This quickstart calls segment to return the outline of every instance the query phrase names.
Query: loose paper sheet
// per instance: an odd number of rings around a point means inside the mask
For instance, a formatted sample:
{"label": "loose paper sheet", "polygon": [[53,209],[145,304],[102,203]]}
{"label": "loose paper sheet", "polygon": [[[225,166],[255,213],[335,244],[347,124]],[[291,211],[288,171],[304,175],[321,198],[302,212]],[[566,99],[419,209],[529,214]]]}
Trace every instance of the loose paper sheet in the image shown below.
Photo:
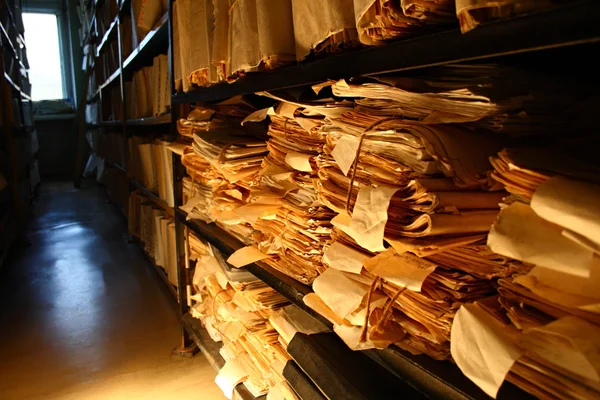
{"label": "loose paper sheet", "polygon": [[335,242],[327,248],[323,255],[323,262],[332,268],[342,271],[358,274],[360,273],[363,267],[363,262],[371,257],[339,242]]}
{"label": "loose paper sheet", "polygon": [[340,325],[345,324],[346,321],[340,317],[330,309],[316,293],[309,293],[303,297],[303,301],[306,305],[319,314],[335,325]]}
{"label": "loose paper sheet", "polygon": [[596,262],[591,271],[589,278],[580,277],[541,267],[536,267],[531,270],[529,274],[515,277],[515,282],[527,288],[537,295],[555,303],[568,307],[575,307],[584,310],[596,313],[600,313],[600,277],[600,266]]}
{"label": "loose paper sheet", "polygon": [[256,248],[251,246],[247,246],[239,249],[232,254],[227,260],[228,263],[237,268],[239,268],[255,262],[269,257],[268,255],[263,253]]}
{"label": "loose paper sheet", "polygon": [[582,277],[589,277],[595,253],[577,244],[563,236],[560,227],[541,218],[527,205],[516,202],[501,211],[488,236],[488,246],[496,253],[562,272]]}
{"label": "loose paper sheet", "polygon": [[553,363],[574,373],[600,383],[600,328],[596,325],[574,316],[567,316],[542,327],[534,328],[520,338],[519,345],[523,348],[533,352]]}
{"label": "loose paper sheet", "polygon": [[341,318],[344,318],[351,313],[358,309],[370,287],[351,279],[342,272],[332,268],[331,267],[313,281],[313,290],[333,312]]}
{"label": "loose paper sheet", "polygon": [[463,373],[483,390],[488,395],[495,398],[499,389],[511,367],[522,354],[505,330],[507,327],[500,326],[499,322],[475,304],[463,304],[457,313],[452,326],[450,343],[452,356]]}
{"label": "loose paper sheet", "polygon": [[356,158],[359,144],[359,139],[353,136],[349,135],[345,135],[340,138],[337,143],[331,154],[341,170],[346,177],[350,169]]}
{"label": "loose paper sheet", "polygon": [[362,330],[362,327],[339,325],[334,325],[334,331],[344,342],[350,349],[354,351],[361,350],[366,350],[375,348],[374,344],[368,339],[364,342],[360,342],[360,338]]}
{"label": "loose paper sheet", "polygon": [[428,276],[434,271],[437,266],[429,261],[418,257],[410,253],[397,253],[392,247],[384,252],[364,262],[364,267],[371,273],[393,284],[418,292],[420,292],[423,283]]}
{"label": "loose paper sheet", "polygon": [[311,154],[302,153],[291,151],[286,154],[285,159],[286,164],[287,164],[296,170],[304,172],[312,172],[312,168],[310,162]]}
{"label": "loose paper sheet", "polygon": [[233,212],[244,220],[250,224],[256,223],[257,219],[262,218],[268,218],[275,215],[280,208],[280,204],[258,204],[252,203],[236,208]]}
{"label": "loose paper sheet", "polygon": [[216,383],[228,399],[232,399],[234,388],[240,383],[247,379],[249,375],[238,360],[234,359],[226,362],[215,379]]}
{"label": "loose paper sheet", "polygon": [[534,194],[531,201],[531,207],[539,216],[546,220],[568,229],[591,240],[596,244],[600,246],[600,200],[600,185],[558,177],[553,177],[543,183]]}
{"label": "loose paper sheet", "polygon": [[381,187],[375,188],[365,187],[360,189],[353,211],[351,222],[349,227],[351,232],[350,236],[360,245],[370,251],[376,252],[385,250],[383,242],[385,228],[388,218],[387,210],[389,206],[392,196],[396,193],[399,188],[387,187]]}

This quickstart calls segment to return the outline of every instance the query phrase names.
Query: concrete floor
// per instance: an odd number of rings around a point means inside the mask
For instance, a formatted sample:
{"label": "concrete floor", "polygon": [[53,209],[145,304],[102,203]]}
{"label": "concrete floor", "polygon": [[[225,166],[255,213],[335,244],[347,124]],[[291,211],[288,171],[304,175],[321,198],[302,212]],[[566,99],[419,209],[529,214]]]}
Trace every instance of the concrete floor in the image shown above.
{"label": "concrete floor", "polygon": [[201,355],[188,359],[171,356],[171,350],[180,342],[180,332],[175,301],[150,266],[137,245],[127,243],[126,221],[115,206],[106,203],[105,189],[93,183],[84,184],[84,189],[75,190],[70,183],[42,184],[27,235],[30,246],[16,250],[0,273],[0,399],[76,399],[80,400],[97,399],[224,399],[214,382],[215,372]]}

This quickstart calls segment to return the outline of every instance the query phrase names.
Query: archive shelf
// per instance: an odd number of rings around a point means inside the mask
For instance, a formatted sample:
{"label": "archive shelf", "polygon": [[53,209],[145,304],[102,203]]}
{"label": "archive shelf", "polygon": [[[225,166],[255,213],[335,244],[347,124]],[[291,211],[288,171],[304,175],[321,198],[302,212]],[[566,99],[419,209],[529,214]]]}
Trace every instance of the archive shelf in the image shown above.
{"label": "archive shelf", "polygon": [[[177,105],[223,100],[234,96],[284,89],[317,83],[330,79],[340,79],[405,71],[460,62],[474,62],[527,53],[539,53],[546,50],[600,43],[600,3],[593,0],[578,0],[544,11],[484,24],[464,35],[457,29],[350,51],[266,72],[249,73],[233,83],[223,83],[171,95],[172,113],[158,117],[131,119],[105,126],[122,126],[125,140],[130,127],[147,127],[149,131],[157,127],[170,124],[173,130],[179,114]],[[395,376],[401,386],[405,384],[430,398],[487,399],[487,395],[462,374],[457,366],[447,361],[436,361],[424,355],[415,356],[394,346],[384,350],[368,350],[360,353]],[[151,58],[168,50],[172,35],[168,13],[120,66],[87,101],[95,101],[102,96],[102,91],[131,77],[134,71],[151,62]],[[130,179],[131,187],[142,192],[152,201],[174,215],[177,231],[177,245],[180,252],[183,247],[183,226],[210,243],[227,256],[245,245],[216,225],[187,219],[186,212],[166,206],[165,202],[134,179]],[[313,292],[311,288],[298,282],[263,263],[257,262],[246,267],[251,273],[287,298],[291,302],[330,327],[330,323],[303,303],[303,297]],[[199,321],[191,316],[187,309],[186,290],[180,290],[177,295],[180,306],[184,343],[193,340],[216,370],[225,363],[219,353],[220,345],[212,341]],[[103,49],[111,33],[118,32],[118,21],[130,12],[131,0],[122,0],[119,5],[118,15],[102,39],[97,54]],[[183,173],[179,157],[174,157],[175,205],[181,205],[181,180]],[[498,399],[529,398],[527,394],[506,381],[499,393]],[[189,278],[182,264],[183,256],[178,257],[179,288],[184,289]],[[338,337],[315,342],[313,347],[323,347],[326,340],[341,343]],[[325,362],[328,356],[318,353]],[[313,374],[319,374],[318,368],[312,370]],[[170,285],[163,272],[162,278]],[[338,369],[343,373],[343,365]]]}
{"label": "archive shelf", "polygon": [[[202,327],[200,320],[195,318],[190,314],[188,313],[182,316],[181,320],[184,327],[214,370],[217,372],[224,366],[225,361],[219,352],[222,346],[220,342],[214,342],[210,337],[206,329]],[[266,400],[266,396],[254,397],[242,383],[240,383],[234,389],[243,400]]]}
{"label": "archive shelf", "polygon": [[567,3],[549,10],[481,25],[464,35],[458,29],[389,43],[379,46],[337,54],[321,59],[267,72],[250,73],[231,84],[222,83],[173,95],[172,104],[221,100],[234,96],[306,85],[328,80],[395,72],[460,62],[481,60],[496,57],[575,45],[600,42],[600,3],[593,0],[584,0]]}
{"label": "archive shelf", "polygon": [[[395,375],[398,379],[406,381],[415,387],[436,397],[463,399],[485,399],[490,398],[460,372],[457,366],[448,361],[436,361],[425,355],[413,355],[393,345],[384,350],[368,350],[362,352]],[[325,325],[332,329],[332,324],[303,303],[303,296],[313,292],[309,286],[304,285],[263,263],[259,262],[245,266],[251,273],[284,296],[292,303],[320,321]],[[176,218],[198,236],[210,243],[227,257],[239,248],[244,247],[242,243],[214,224],[207,224],[201,221],[186,219],[186,213],[180,210],[176,210]],[[499,399],[507,399],[512,398],[527,399],[531,397],[510,383],[505,382],[499,394]]]}
{"label": "archive shelf", "polygon": [[162,199],[155,193],[147,188],[141,183],[135,179],[130,177],[130,182],[133,187],[139,190],[148,198],[154,203],[165,211],[168,215],[173,216],[174,212],[172,207],[171,207]]}
{"label": "archive shelf", "polygon": [[30,95],[26,89],[28,81],[28,63],[25,51],[25,42],[15,22],[15,13],[20,12],[18,8],[12,9],[16,3],[3,0],[0,4],[2,19],[0,23],[0,152],[3,156],[3,176],[5,183],[0,193],[0,267],[1,267],[13,243],[24,231],[37,186],[35,182],[40,179],[31,174],[37,169],[35,162],[37,151],[31,151],[30,147],[26,153],[20,148],[21,140],[33,140],[36,135],[34,125],[24,121],[33,121],[33,108]]}
{"label": "archive shelf", "polygon": [[134,71],[152,62],[153,57],[161,53],[166,53],[168,48],[168,14],[165,14],[161,19],[158,27],[155,29],[149,32],[139,45],[127,58],[123,63],[123,73],[128,79],[132,75]]}
{"label": "archive shelf", "polygon": [[145,251],[143,243],[138,239],[132,236],[131,241],[139,246],[141,251],[143,252],[149,263],[164,283],[168,289],[175,299],[177,298],[177,288],[173,285],[172,285],[163,269],[157,265],[153,257],[152,257]]}
{"label": "archive shelf", "polygon": [[116,30],[118,29],[119,21],[119,19],[117,15],[105,33],[97,48],[96,56],[99,57],[102,51],[109,41],[114,34],[116,34]]}
{"label": "archive shelf", "polygon": [[171,113],[166,114],[156,117],[147,117],[134,119],[130,119],[126,121],[126,126],[152,126],[170,124],[171,122]]}

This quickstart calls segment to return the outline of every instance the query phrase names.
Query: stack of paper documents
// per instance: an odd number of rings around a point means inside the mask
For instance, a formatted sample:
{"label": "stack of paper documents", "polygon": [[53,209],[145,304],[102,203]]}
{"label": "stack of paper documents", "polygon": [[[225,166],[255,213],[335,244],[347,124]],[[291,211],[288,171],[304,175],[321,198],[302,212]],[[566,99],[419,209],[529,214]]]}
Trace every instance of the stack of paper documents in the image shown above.
{"label": "stack of paper documents", "polygon": [[170,143],[158,140],[152,141],[145,137],[133,136],[127,139],[127,169],[130,174],[147,189],[154,192],[171,207],[174,207],[173,184],[172,159],[172,152],[168,147]]}
{"label": "stack of paper documents", "polygon": [[386,40],[429,33],[437,29],[452,27],[456,22],[454,0],[432,0],[418,1],[404,0],[400,1],[382,0],[354,0],[356,23],[361,43],[370,45],[379,44]]}
{"label": "stack of paper documents", "polygon": [[[215,222],[245,243],[253,242],[251,223],[256,219],[253,209],[244,208],[250,200],[250,190],[259,186],[261,165],[268,150],[265,140],[266,134],[266,125],[251,122],[241,126],[242,115],[247,116],[250,112],[247,104],[238,102],[220,103],[212,109],[196,109],[190,113],[192,120],[180,120],[179,129],[186,136],[193,135],[193,144],[183,150],[182,162],[191,178],[184,180],[184,204],[181,208],[188,213],[188,218],[200,219],[206,222]],[[207,123],[201,127],[198,120],[204,118]]]}
{"label": "stack of paper documents", "polygon": [[164,269],[170,283],[177,287],[177,257],[175,231],[175,224],[172,217],[168,216],[163,209],[157,207],[143,195],[136,191],[131,193],[129,200],[129,218],[128,223],[129,233],[141,241],[147,254],[154,259],[155,264]]}
{"label": "stack of paper documents", "polygon": [[320,128],[324,119],[322,115],[310,116],[308,110],[288,103],[281,103],[270,117],[271,121],[269,128],[270,140],[266,143],[269,151],[262,164],[260,188],[251,192],[251,207],[258,209],[273,209],[268,216],[264,213],[251,224],[257,231],[255,237],[259,251],[270,256],[262,261],[305,284],[310,284],[324,269],[321,262],[323,245],[329,240],[331,225],[330,221],[336,214],[319,203],[313,182],[317,177],[316,157],[322,152],[325,141],[325,135]]}
{"label": "stack of paper documents", "polygon": [[196,302],[192,308],[192,315],[201,320],[214,341],[223,341],[223,346],[220,353],[227,362],[215,380],[226,396],[230,397],[235,386],[242,382],[257,397],[268,393],[271,388],[284,381],[282,372],[286,363],[290,358],[280,343],[279,335],[267,319],[276,311],[289,302],[273,289],[254,277],[246,280],[229,280],[224,271],[224,263],[216,250],[210,248],[208,252],[196,259],[193,281],[196,292],[192,297]]}
{"label": "stack of paper documents", "polygon": [[292,0],[293,10],[293,26],[295,38],[295,51],[296,59],[300,61],[311,55],[323,55],[338,52],[344,49],[360,46],[355,24],[353,0],[329,0],[324,2],[319,0]]}
{"label": "stack of paper documents", "polygon": [[461,31],[464,33],[473,29],[483,23],[495,20],[509,18],[521,14],[544,10],[552,6],[557,1],[549,0],[530,0],[522,1],[504,0],[500,1],[496,0],[456,0],[456,12],[460,23]]}
{"label": "stack of paper documents", "polygon": [[481,305],[460,309],[452,332],[452,355],[465,374],[493,397],[505,378],[538,397],[592,398],[600,395],[600,366],[591,354],[600,350],[600,294],[600,224],[600,185],[587,181],[588,176],[597,179],[597,167],[557,150],[544,148],[505,149],[491,159],[495,169],[493,177],[502,182],[511,194],[493,225],[488,238],[488,247],[496,253],[527,263],[534,268],[499,280],[499,295]]}

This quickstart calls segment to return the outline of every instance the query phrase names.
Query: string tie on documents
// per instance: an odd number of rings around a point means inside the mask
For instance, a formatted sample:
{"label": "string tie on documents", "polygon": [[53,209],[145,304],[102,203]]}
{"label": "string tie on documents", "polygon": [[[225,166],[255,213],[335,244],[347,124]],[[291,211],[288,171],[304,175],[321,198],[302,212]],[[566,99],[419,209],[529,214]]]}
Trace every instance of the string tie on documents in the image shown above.
{"label": "string tie on documents", "polygon": [[352,172],[348,189],[345,208],[346,212],[351,215],[350,206],[352,196],[353,186],[355,180],[357,169],[359,159],[361,150],[365,137],[369,135],[369,132],[382,123],[399,119],[394,117],[390,117],[388,118],[384,118],[377,121],[370,125],[361,133],[358,146],[356,151],[356,155],[352,167]]}

